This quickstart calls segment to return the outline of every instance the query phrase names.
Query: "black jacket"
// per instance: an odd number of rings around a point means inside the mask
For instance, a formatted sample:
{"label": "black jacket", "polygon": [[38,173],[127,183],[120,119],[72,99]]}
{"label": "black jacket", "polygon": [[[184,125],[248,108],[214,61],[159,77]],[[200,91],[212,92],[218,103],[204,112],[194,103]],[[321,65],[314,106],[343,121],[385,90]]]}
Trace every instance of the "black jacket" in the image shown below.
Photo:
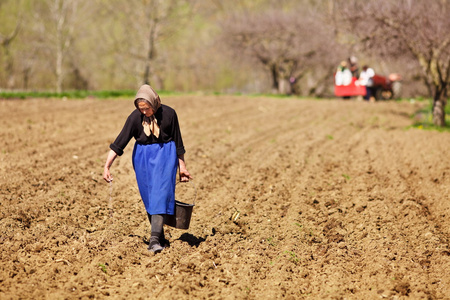
{"label": "black jacket", "polygon": [[120,156],[122,155],[125,148],[133,136],[137,142],[135,143],[143,144],[166,143],[171,141],[175,141],[176,147],[177,155],[181,155],[185,153],[185,149],[183,143],[179,126],[177,115],[174,109],[166,105],[162,104],[161,106],[154,115],[160,128],[160,134],[158,139],[152,134],[148,137],[144,132],[143,126],[142,124],[144,115],[137,109],[130,114],[125,123],[122,130],[110,147],[114,152]]}

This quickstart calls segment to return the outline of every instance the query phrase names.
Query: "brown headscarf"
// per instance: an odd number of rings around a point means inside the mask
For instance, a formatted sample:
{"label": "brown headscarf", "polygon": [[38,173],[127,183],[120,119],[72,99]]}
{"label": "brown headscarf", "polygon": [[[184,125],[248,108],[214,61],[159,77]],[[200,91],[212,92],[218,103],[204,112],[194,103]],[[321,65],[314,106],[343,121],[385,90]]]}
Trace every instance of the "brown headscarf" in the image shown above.
{"label": "brown headscarf", "polygon": [[[134,104],[139,110],[138,103],[142,101],[147,102],[155,113],[160,108],[161,104],[160,98],[158,94],[154,91],[150,85],[144,84],[139,89],[135,97]],[[160,129],[157,123],[157,121],[154,115],[150,117],[144,116],[142,125],[144,129],[144,133],[148,136],[153,133],[157,138],[159,137]]]}

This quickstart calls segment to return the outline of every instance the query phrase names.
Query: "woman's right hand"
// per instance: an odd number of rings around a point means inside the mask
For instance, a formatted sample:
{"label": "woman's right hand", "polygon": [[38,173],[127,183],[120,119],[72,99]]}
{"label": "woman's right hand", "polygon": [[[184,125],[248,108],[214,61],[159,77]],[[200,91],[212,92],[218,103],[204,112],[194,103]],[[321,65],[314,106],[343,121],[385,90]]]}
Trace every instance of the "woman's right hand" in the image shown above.
{"label": "woman's right hand", "polygon": [[103,176],[104,180],[109,183],[110,182],[113,180],[112,176],[110,172],[109,168],[105,167],[104,169]]}
{"label": "woman's right hand", "polygon": [[106,182],[110,183],[113,179],[110,173],[110,168],[112,164],[117,156],[117,154],[112,150],[110,150],[105,164],[104,167],[103,177]]}

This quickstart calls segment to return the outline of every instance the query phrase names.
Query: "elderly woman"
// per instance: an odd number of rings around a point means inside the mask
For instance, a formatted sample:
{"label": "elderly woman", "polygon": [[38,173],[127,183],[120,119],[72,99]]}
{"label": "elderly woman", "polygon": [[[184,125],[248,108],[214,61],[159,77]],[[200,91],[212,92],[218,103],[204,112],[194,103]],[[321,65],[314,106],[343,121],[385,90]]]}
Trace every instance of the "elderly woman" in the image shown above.
{"label": "elderly woman", "polygon": [[136,140],[133,152],[132,159],[138,186],[151,226],[151,234],[149,246],[149,250],[155,253],[161,252],[165,243],[163,227],[165,215],[173,215],[175,207],[175,194],[176,174],[179,166],[179,173],[180,181],[188,181],[192,178],[185,165],[184,156],[185,151],[175,110],[161,103],[159,95],[148,85],[142,85],[136,95],[134,102],[136,109],[128,117],[120,133],[112,144],[104,168],[103,177],[108,183],[113,180],[109,169],[117,156],[121,156],[132,137]]}

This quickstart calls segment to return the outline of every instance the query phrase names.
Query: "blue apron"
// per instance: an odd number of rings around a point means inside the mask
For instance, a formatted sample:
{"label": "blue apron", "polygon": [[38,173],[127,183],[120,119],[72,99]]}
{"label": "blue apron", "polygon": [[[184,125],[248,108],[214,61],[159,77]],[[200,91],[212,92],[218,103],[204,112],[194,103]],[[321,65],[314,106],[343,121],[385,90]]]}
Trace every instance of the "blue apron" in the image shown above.
{"label": "blue apron", "polygon": [[172,141],[167,143],[150,144],[146,145],[135,143],[132,159],[139,191],[147,212],[151,215],[156,214],[166,214],[173,215],[175,206],[175,190],[178,161],[175,142]]}

